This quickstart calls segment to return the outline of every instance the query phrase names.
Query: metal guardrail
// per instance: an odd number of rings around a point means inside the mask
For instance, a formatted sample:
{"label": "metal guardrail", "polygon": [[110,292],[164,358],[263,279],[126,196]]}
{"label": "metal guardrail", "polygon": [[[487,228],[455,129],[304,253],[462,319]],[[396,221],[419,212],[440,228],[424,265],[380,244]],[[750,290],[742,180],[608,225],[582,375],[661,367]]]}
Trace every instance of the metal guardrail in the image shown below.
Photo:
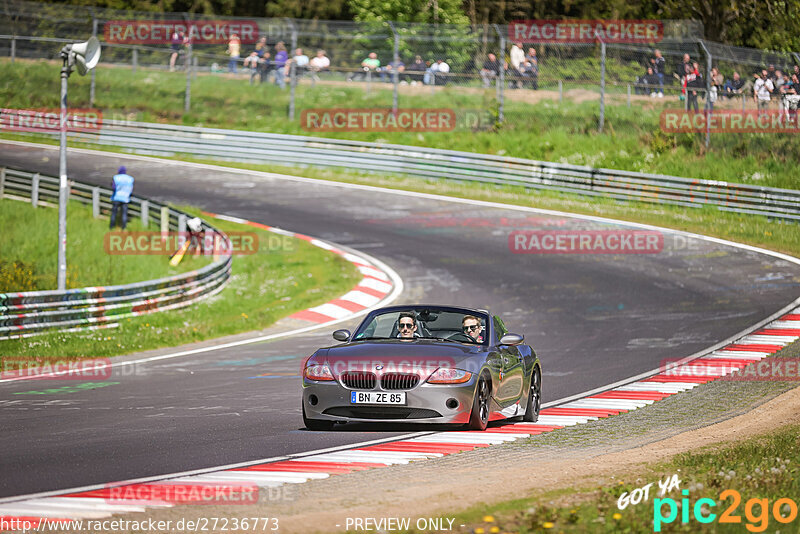
{"label": "metal guardrail", "polygon": [[711,206],[726,211],[800,221],[800,191],[718,181],[624,171],[438,149],[337,139],[120,121],[106,121],[99,131],[69,133],[72,140],[101,145],[116,146],[142,154],[168,156],[187,154],[195,157],[244,162],[271,163],[288,166],[310,166],[333,167],[378,173],[403,174],[433,179],[471,181],[548,190],[607,198],[671,204],[693,207]]}
{"label": "metal guardrail", "polygon": [[[178,275],[130,284],[101,287],[90,287],[60,291],[56,290],[21,292],[0,294],[0,340],[28,336],[50,329],[68,329],[107,326],[118,320],[151,312],[173,309],[189,305],[221,290],[230,276],[232,260],[229,241],[226,234],[205,223],[205,231],[216,233],[227,245],[225,254],[203,268]],[[6,196],[30,201],[35,206],[42,202],[58,203],[59,182],[57,178],[10,168],[0,168],[0,198]],[[151,219],[150,211],[159,214],[161,232],[172,230],[184,231],[186,222],[191,215],[153,201],[132,197],[129,206],[129,215],[140,217],[146,227]],[[72,181],[69,199],[92,205],[95,217],[111,210],[110,190]]]}

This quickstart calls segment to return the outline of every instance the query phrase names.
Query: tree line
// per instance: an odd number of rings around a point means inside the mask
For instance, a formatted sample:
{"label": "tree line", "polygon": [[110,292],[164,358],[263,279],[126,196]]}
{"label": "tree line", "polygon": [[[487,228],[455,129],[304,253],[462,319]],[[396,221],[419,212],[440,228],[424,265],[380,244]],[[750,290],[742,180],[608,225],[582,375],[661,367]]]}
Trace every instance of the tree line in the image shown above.
{"label": "tree line", "polygon": [[800,34],[797,30],[797,22],[800,18],[800,0],[762,0],[758,2],[747,0],[656,0],[638,3],[627,0],[556,0],[549,2],[532,2],[528,0],[268,0],[117,0],[68,0],[60,3],[159,12],[185,12],[213,15],[253,17],[284,17],[308,19],[355,21],[391,21],[442,24],[506,24],[519,19],[693,19],[703,23],[706,39],[732,45],[779,51],[800,51]]}

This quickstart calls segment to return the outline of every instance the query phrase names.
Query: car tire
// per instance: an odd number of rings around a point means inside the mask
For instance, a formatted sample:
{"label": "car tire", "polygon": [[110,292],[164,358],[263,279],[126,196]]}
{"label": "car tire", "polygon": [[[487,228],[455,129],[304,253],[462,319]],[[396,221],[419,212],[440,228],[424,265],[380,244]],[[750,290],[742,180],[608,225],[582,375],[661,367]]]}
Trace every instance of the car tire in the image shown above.
{"label": "car tire", "polygon": [[313,431],[329,431],[333,429],[335,422],[331,421],[323,420],[316,420],[307,418],[304,405],[302,409],[303,421],[306,429]]}
{"label": "car tire", "polygon": [[535,366],[532,372],[530,389],[525,413],[523,417],[523,422],[536,422],[538,419],[541,407],[541,371],[539,367]]}
{"label": "car tire", "polygon": [[472,409],[467,427],[470,430],[482,431],[486,429],[489,417],[489,409],[491,397],[491,392],[489,379],[485,373],[479,377],[474,396]]}

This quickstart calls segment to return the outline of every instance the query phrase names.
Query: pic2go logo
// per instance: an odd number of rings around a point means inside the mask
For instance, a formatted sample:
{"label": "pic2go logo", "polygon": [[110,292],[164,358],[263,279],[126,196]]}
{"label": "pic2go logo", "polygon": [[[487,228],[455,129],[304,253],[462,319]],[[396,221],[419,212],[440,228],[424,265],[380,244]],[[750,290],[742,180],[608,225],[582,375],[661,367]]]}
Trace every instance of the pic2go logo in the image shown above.
{"label": "pic2go logo", "polygon": [[[724,501],[731,497],[732,501],[720,516],[710,511],[718,503],[712,498],[702,498],[696,501],[692,507],[690,503],[688,490],[682,490],[683,498],[681,502],[681,523],[686,524],[690,522],[690,512],[698,523],[707,524],[716,521],[721,524],[742,524],[742,517],[735,513],[741,502],[741,494],[736,490],[728,489],[720,493],[719,500]],[[745,525],[746,529],[751,532],[763,532],[769,527],[770,501],[766,498],[751,498],[745,504],[744,510],[747,521]],[[662,524],[672,524],[678,517],[678,504],[673,498],[655,498],[654,503],[653,520],[654,532],[661,532]],[[780,498],[774,502],[771,508],[772,517],[779,523],[786,524],[793,522],[797,518],[798,512],[797,504],[791,498]],[[784,507],[789,511],[783,516],[781,511]],[[668,515],[664,515],[666,505],[668,509]],[[707,506],[707,513],[703,508]]]}

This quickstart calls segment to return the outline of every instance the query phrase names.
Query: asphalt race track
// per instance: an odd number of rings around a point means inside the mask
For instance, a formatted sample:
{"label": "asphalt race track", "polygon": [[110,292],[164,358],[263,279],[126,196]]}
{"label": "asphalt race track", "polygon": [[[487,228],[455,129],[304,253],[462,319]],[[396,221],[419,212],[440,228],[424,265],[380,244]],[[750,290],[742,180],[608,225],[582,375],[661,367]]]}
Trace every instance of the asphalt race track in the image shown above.
{"label": "asphalt race track", "polygon": [[[611,229],[615,227],[582,220],[379,192],[182,166],[110,155],[72,154],[68,164],[70,178],[106,186],[121,163],[136,177],[135,195],[200,207],[300,232],[359,249],[385,262],[402,276],[406,290],[397,302],[427,302],[486,307],[502,316],[510,330],[522,333],[539,354],[544,368],[544,401],[555,400],[653,369],[663,360],[683,357],[715,344],[760,321],[800,296],[800,266],[784,260],[712,242],[664,233],[663,251],[650,254],[513,254],[509,248],[509,234],[515,230]],[[0,384],[0,497],[82,486],[258,459],[384,437],[409,430],[352,426],[337,432],[309,432],[301,428],[299,362],[317,347],[333,343],[328,331],[320,330],[291,338],[147,364],[96,389],[43,395],[19,393],[75,385],[71,380],[26,381]],[[0,144],[0,164],[58,175],[58,150]]]}

